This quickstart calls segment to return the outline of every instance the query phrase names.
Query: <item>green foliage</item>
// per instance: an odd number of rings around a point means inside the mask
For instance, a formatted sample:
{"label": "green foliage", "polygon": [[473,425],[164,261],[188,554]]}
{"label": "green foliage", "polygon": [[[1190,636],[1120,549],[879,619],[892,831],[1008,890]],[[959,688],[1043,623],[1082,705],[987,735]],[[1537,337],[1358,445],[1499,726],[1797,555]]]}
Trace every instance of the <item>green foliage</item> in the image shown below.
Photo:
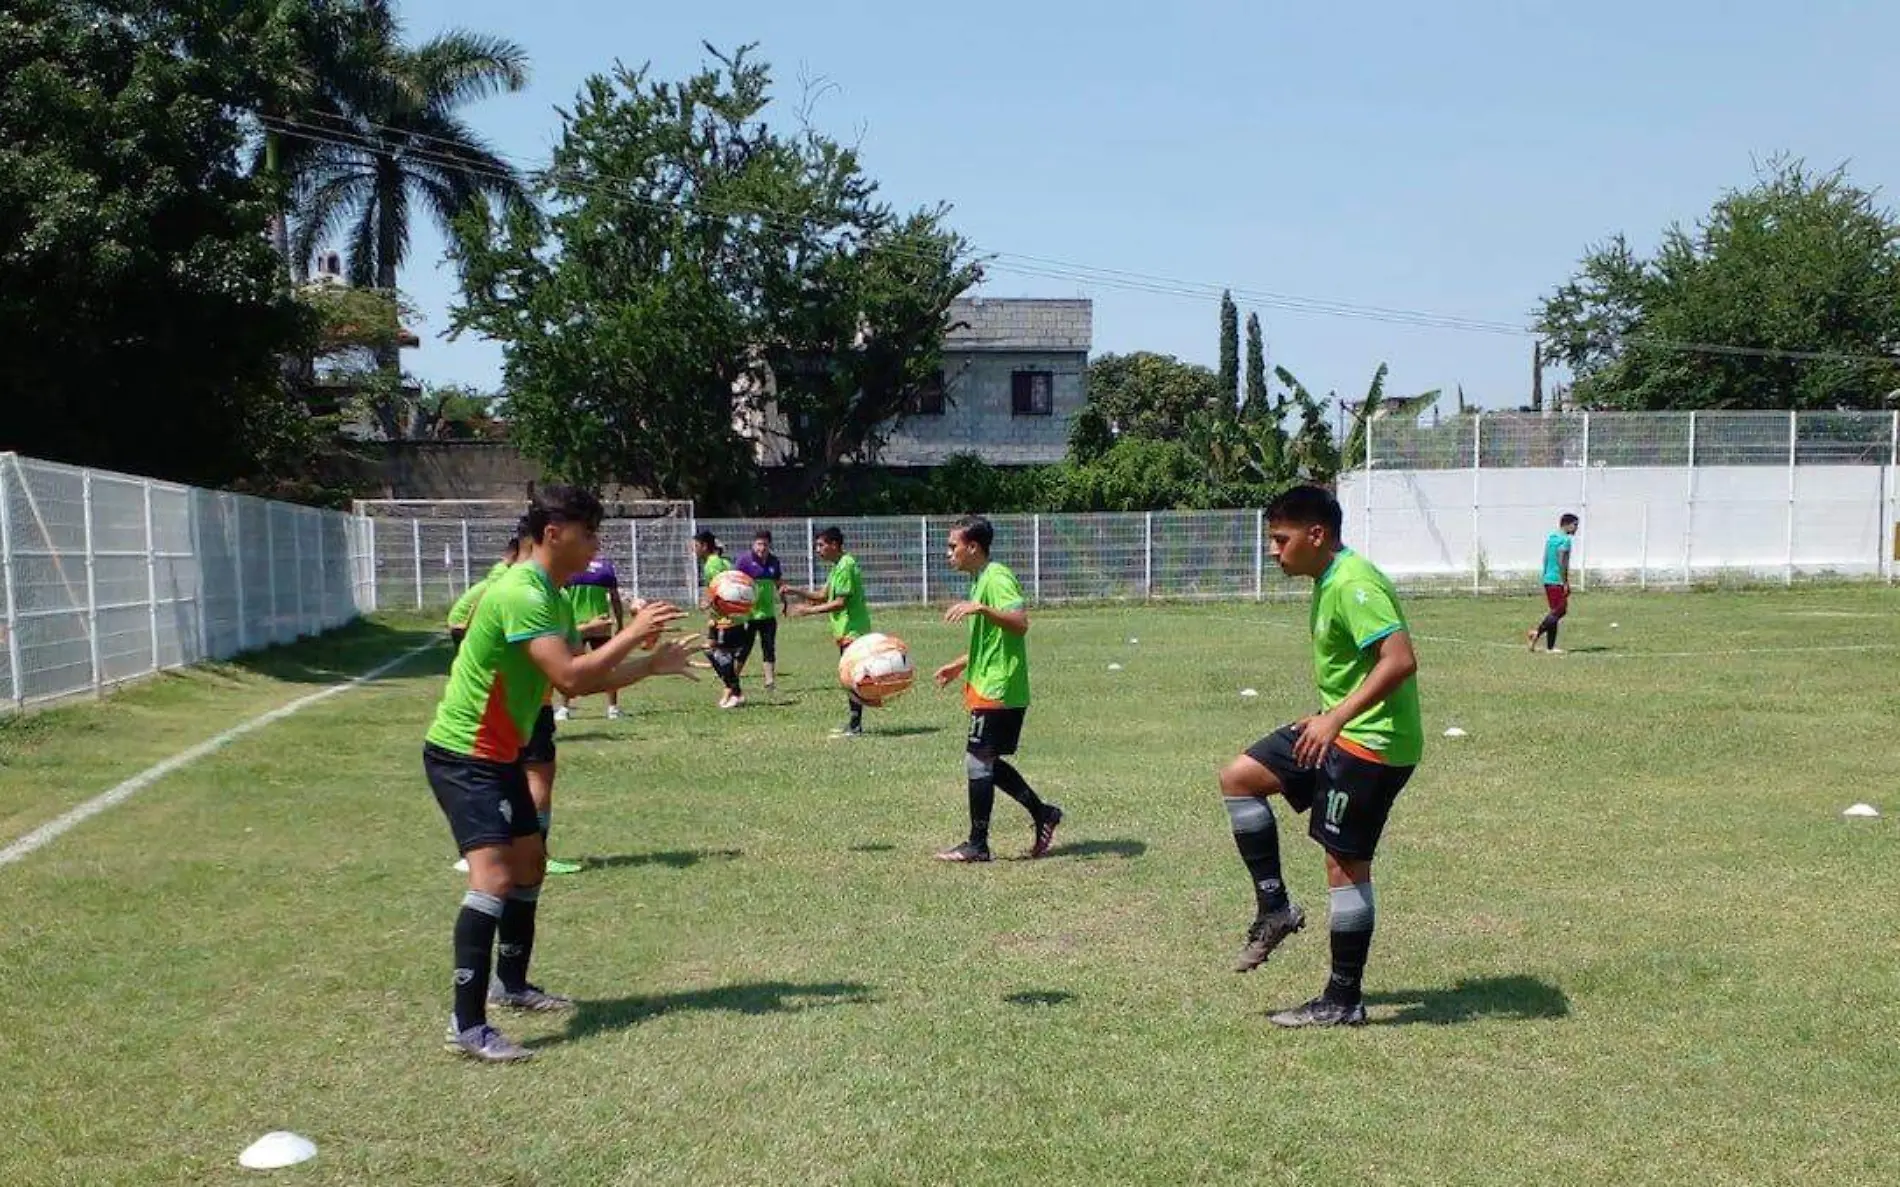
{"label": "green foliage", "polygon": [[[1749,189],[1726,193],[1693,230],[1671,225],[1654,257],[1644,259],[1619,234],[1586,254],[1575,275],[1546,300],[1537,326],[1550,359],[1568,366],[1577,378],[1571,398],[1580,407],[1628,409],[1763,408],[1836,409],[1885,407],[1887,394],[1900,386],[1900,366],[1885,357],[1900,349],[1900,223],[1867,192],[1848,183],[1843,169],[1816,175],[1799,162],[1775,161]],[[1813,359],[1761,354],[1762,350],[1854,356]],[[1741,350],[1682,349],[1697,344]]]}
{"label": "green foliage", "polygon": [[1217,375],[1204,366],[1182,362],[1174,357],[1145,351],[1123,355],[1105,354],[1091,361],[1088,371],[1088,407],[1095,410],[1115,437],[1135,437],[1153,440],[1171,440],[1183,437],[1194,414],[1218,410],[1220,385]]}
{"label": "green foliage", "polygon": [[1230,293],[1223,290],[1220,307],[1219,335],[1218,400],[1216,411],[1224,419],[1233,419],[1239,396],[1240,369],[1239,354],[1238,311]]}
{"label": "green foliage", "polygon": [[505,343],[511,420],[519,444],[554,475],[590,483],[616,479],[716,506],[741,506],[755,494],[754,437],[789,459],[808,494],[824,489],[833,469],[870,453],[934,376],[951,299],[981,277],[962,238],[944,228],[942,208],[899,215],[880,202],[854,151],[812,130],[781,134],[767,122],[772,76],[746,47],[677,84],[625,69],[588,78],[564,127],[542,192],[552,213],[546,224],[517,214],[496,230],[474,218],[462,221],[456,249],[467,283],[454,323]]}
{"label": "green foliage", "polygon": [[1246,322],[1246,351],[1245,392],[1241,407],[1241,419],[1246,420],[1265,420],[1272,412],[1266,368],[1263,334],[1257,314],[1250,313]]}
{"label": "green foliage", "polygon": [[1086,464],[1097,460],[1115,444],[1115,438],[1107,418],[1098,404],[1091,400],[1085,404],[1072,422],[1068,448],[1069,459],[1079,464]]}
{"label": "green foliage", "polygon": [[282,286],[265,234],[273,196],[239,167],[243,133],[238,114],[270,99],[272,81],[259,73],[265,45],[251,28],[211,0],[110,4],[15,0],[0,18],[0,336],[7,360],[0,370],[1,448],[214,486],[248,473],[299,466],[313,442],[307,419],[281,396],[277,358],[301,345],[310,326]]}

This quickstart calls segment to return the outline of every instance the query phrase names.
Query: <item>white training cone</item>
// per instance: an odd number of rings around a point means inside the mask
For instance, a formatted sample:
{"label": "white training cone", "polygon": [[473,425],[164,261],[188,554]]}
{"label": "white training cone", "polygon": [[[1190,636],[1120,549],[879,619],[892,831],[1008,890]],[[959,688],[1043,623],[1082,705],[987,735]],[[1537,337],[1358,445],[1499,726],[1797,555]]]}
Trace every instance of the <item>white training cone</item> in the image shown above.
{"label": "white training cone", "polygon": [[1864,803],[1857,803],[1844,810],[1843,816],[1858,818],[1877,818],[1881,815],[1878,810],[1871,805]]}
{"label": "white training cone", "polygon": [[277,1169],[298,1164],[314,1157],[318,1151],[315,1144],[308,1139],[291,1132],[275,1131],[264,1135],[243,1151],[239,1157],[239,1165],[251,1169]]}
{"label": "white training cone", "polygon": [[1447,728],[1444,732],[1444,736],[1450,738],[1457,738],[1467,736],[1467,732],[1461,728],[1454,726]]}
{"label": "white training cone", "polygon": [[1136,637],[1130,637],[1127,642],[1132,645],[1139,644],[1139,639]]}
{"label": "white training cone", "polygon": [[1245,688],[1241,690],[1239,695],[1244,698],[1252,698],[1258,695],[1257,691],[1252,688]]}
{"label": "white training cone", "polygon": [[1123,665],[1116,663],[1111,663],[1107,665],[1108,671],[1118,671],[1123,670]]}
{"label": "white training cone", "polygon": [[1619,629],[1620,624],[1613,621],[1610,625],[1610,629]]}

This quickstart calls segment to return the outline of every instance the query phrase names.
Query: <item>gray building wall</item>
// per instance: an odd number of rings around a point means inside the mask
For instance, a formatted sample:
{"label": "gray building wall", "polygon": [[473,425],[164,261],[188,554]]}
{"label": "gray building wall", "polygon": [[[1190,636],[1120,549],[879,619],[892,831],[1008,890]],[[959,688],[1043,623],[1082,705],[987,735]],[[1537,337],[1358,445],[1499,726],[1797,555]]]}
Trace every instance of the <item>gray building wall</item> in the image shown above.
{"label": "gray building wall", "polygon": [[[1065,457],[1072,423],[1086,400],[1086,370],[1092,335],[1092,302],[1087,300],[981,299],[955,301],[950,314],[955,328],[945,337],[945,409],[941,415],[915,414],[905,417],[880,451],[876,460],[889,465],[935,465],[958,453],[972,453],[995,465],[1053,464]],[[1050,374],[1053,398],[1051,415],[1016,415],[1013,409],[1014,373],[1022,371]]]}

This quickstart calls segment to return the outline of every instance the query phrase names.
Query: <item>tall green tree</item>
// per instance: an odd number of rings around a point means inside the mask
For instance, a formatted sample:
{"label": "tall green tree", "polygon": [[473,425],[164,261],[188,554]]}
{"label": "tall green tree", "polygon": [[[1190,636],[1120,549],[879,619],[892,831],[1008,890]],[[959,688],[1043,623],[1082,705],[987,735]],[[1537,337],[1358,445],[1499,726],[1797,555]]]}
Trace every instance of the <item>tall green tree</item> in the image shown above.
{"label": "tall green tree", "polygon": [[1218,377],[1221,402],[1217,410],[1223,418],[1234,419],[1238,405],[1240,370],[1238,311],[1230,292],[1224,290],[1221,298],[1219,328],[1219,356]]}
{"label": "tall green tree", "polygon": [[1774,161],[1750,187],[1724,194],[1696,227],[1667,227],[1655,255],[1644,257],[1620,234],[1587,252],[1576,273],[1545,301],[1537,324],[1547,359],[1568,365],[1576,379],[1571,398],[1585,408],[1877,408],[1900,383],[1900,245],[1900,222],[1868,192],[1849,183],[1843,168],[1817,174],[1798,161]]}
{"label": "tall green tree", "polygon": [[520,444],[557,475],[591,481],[616,479],[721,507],[742,502],[762,452],[790,461],[809,490],[846,462],[866,457],[934,379],[951,299],[981,276],[962,239],[946,228],[941,208],[900,215],[879,199],[855,152],[808,127],[788,134],[768,123],[772,75],[747,46],[676,84],[625,69],[588,78],[564,125],[542,193],[551,216],[545,224],[518,214],[497,230],[474,218],[461,222],[456,249],[466,283],[453,323],[504,342],[510,418]]}
{"label": "tall green tree", "polygon": [[308,442],[307,422],[282,393],[278,358],[301,347],[309,324],[289,293],[265,236],[273,201],[269,189],[243,167],[243,114],[275,99],[261,66],[270,48],[216,0],[107,4],[52,0],[14,0],[0,19],[0,340],[6,344],[0,374],[0,448],[191,482],[220,485],[263,470],[294,466]]}
{"label": "tall green tree", "polygon": [[[521,91],[529,78],[526,52],[506,38],[454,30],[411,48],[401,43],[402,28],[382,3],[368,2],[345,20],[320,24],[304,42],[313,58],[304,69],[295,117],[264,121],[294,203],[290,249],[294,269],[302,275],[319,249],[341,236],[346,274],[352,284],[393,292],[410,247],[413,219],[419,208],[447,231],[461,218],[504,207],[520,216],[531,208],[528,184],[459,113],[466,105],[496,94]],[[399,355],[393,344],[379,351],[378,365],[394,371]]]}
{"label": "tall green tree", "polygon": [[1105,354],[1091,361],[1087,375],[1087,406],[1102,418],[1114,438],[1130,437],[1166,441],[1184,436],[1191,418],[1198,413],[1219,413],[1220,389],[1217,374],[1201,365],[1182,362],[1173,356],[1149,352],[1126,354]]}
{"label": "tall green tree", "polygon": [[1250,313],[1246,321],[1246,351],[1245,392],[1241,407],[1243,419],[1259,420],[1267,417],[1271,408],[1262,329],[1256,313]]}

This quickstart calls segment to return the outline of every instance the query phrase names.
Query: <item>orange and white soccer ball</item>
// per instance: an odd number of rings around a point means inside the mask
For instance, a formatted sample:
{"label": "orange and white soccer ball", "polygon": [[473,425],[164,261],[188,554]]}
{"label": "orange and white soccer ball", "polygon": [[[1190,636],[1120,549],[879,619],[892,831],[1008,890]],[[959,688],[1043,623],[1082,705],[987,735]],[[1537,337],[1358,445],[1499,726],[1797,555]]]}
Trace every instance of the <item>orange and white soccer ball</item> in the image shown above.
{"label": "orange and white soccer ball", "polygon": [[756,592],[753,580],[746,574],[735,569],[729,569],[717,574],[708,585],[707,593],[713,609],[724,616],[742,617],[750,614],[755,604]]}
{"label": "orange and white soccer ball", "polygon": [[854,640],[841,654],[838,671],[841,684],[867,705],[876,706],[888,703],[906,692],[913,683],[915,671],[905,643],[894,635],[871,633]]}

